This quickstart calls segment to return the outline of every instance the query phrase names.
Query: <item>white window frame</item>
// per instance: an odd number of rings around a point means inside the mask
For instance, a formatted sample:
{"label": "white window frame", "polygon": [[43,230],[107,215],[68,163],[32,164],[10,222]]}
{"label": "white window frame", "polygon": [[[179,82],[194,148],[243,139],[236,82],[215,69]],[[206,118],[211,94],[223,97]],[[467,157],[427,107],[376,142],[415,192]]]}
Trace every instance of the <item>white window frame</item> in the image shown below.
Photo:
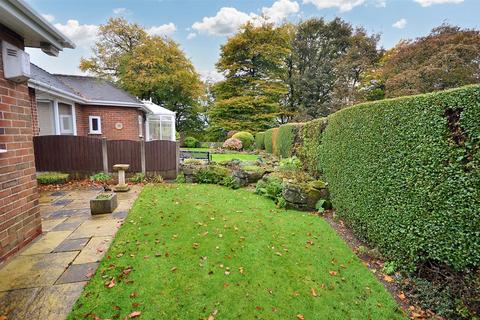
{"label": "white window frame", "polygon": [[[54,134],[57,135],[67,134],[77,136],[76,112],[75,103],[71,101],[67,100],[48,94],[41,94],[37,97],[37,101],[46,102],[51,103],[53,107],[53,118]],[[61,122],[59,111],[59,102],[70,106],[71,110],[71,115],[62,115],[64,116],[68,116],[72,118],[71,120],[72,126],[72,131],[68,130],[69,131],[63,131],[63,125]]]}
{"label": "white window frame", "polygon": [[[71,115],[59,115],[60,130],[60,134],[72,134],[74,133],[73,122],[73,116]],[[71,126],[71,128],[67,130],[64,126],[64,122],[63,119],[69,119],[69,122]]]}
{"label": "white window frame", "polygon": [[142,115],[138,115],[138,119],[139,131],[139,137],[142,138],[143,138],[143,117]]}
{"label": "white window frame", "polygon": [[[89,116],[89,134],[102,134],[101,116]],[[93,119],[96,119],[98,124],[98,130],[93,130]]]}

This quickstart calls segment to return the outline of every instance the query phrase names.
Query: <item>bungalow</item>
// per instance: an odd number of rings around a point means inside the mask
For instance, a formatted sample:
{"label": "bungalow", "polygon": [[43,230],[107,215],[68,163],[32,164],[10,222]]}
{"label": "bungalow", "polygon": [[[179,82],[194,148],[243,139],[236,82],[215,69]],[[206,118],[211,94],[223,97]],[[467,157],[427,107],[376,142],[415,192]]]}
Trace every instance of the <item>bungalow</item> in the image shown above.
{"label": "bungalow", "polygon": [[75,48],[74,44],[39,14],[32,9],[22,0],[0,0],[0,155],[0,263],[23,247],[42,232],[36,180],[32,135],[31,105],[28,87],[26,81],[29,77],[29,57],[23,48],[28,47],[40,48],[47,54],[55,56],[65,48]]}
{"label": "bungalow", "polygon": [[103,137],[113,140],[138,140],[143,138],[147,140],[168,140],[175,141],[175,113],[149,101],[141,101],[108,81],[94,77],[71,75],[52,74],[31,63],[31,77],[28,82],[29,90],[29,97],[32,104],[33,135],[72,135],[98,137]]}

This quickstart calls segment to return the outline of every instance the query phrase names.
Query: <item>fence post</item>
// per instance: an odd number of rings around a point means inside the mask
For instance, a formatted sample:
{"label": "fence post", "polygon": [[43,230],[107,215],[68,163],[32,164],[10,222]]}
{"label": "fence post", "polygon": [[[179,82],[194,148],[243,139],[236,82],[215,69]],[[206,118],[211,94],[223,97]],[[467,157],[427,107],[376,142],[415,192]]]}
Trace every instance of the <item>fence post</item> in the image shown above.
{"label": "fence post", "polygon": [[178,175],[179,171],[180,155],[180,151],[179,144],[180,143],[176,142],[176,165],[175,169],[176,171],[176,175]]}
{"label": "fence post", "polygon": [[142,137],[140,141],[141,165],[141,167],[142,173],[146,174],[146,162],[145,145],[145,141],[143,137]]}
{"label": "fence post", "polygon": [[103,167],[103,171],[107,174],[109,173],[108,162],[108,157],[107,144],[107,140],[104,136],[102,139],[102,151]]}

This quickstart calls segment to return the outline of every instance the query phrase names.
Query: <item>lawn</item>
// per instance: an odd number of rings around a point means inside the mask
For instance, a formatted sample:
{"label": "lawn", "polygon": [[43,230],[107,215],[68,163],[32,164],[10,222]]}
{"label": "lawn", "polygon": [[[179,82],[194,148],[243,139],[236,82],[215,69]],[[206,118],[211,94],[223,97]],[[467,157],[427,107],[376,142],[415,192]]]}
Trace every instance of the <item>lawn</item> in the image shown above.
{"label": "lawn", "polygon": [[270,200],[260,197],[245,189],[233,190],[214,185],[166,184],[161,186],[147,186],[135,203],[99,268],[73,309],[68,319],[82,319],[88,315],[93,319],[123,319],[133,312],[141,312],[140,319],[364,319],[402,319],[396,304],[391,296],[331,228],[327,223],[317,216],[300,212],[277,209]]}
{"label": "lawn", "polygon": [[219,162],[224,161],[228,161],[234,159],[236,159],[244,161],[253,161],[257,160],[259,156],[254,154],[236,153],[215,153],[211,149],[205,148],[182,148],[182,150],[186,150],[194,152],[195,151],[203,151],[201,152],[210,151],[212,154],[212,161]]}

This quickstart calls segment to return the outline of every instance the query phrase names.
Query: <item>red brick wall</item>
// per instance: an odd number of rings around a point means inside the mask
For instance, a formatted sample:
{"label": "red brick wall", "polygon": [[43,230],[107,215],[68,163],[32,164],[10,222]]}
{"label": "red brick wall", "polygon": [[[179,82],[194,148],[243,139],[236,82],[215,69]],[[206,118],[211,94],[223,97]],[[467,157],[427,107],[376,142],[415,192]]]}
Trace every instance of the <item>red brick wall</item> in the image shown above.
{"label": "red brick wall", "polygon": [[[139,129],[138,116],[144,113],[136,108],[129,107],[91,106],[76,104],[77,135],[82,136],[105,137],[111,140],[139,140]],[[101,135],[95,134],[89,134],[89,116],[101,116]],[[118,130],[115,126],[116,123],[123,123],[123,128]],[[143,134],[145,134],[145,128],[143,128]]]}
{"label": "red brick wall", "polygon": [[[18,84],[4,79],[2,60],[0,51],[0,144],[6,146],[7,152],[0,154],[0,262],[18,251],[42,232],[40,215],[39,210],[32,137],[32,113],[28,88],[26,84]],[[0,27],[0,39],[8,40],[12,43],[12,32],[5,32],[5,27]]]}

